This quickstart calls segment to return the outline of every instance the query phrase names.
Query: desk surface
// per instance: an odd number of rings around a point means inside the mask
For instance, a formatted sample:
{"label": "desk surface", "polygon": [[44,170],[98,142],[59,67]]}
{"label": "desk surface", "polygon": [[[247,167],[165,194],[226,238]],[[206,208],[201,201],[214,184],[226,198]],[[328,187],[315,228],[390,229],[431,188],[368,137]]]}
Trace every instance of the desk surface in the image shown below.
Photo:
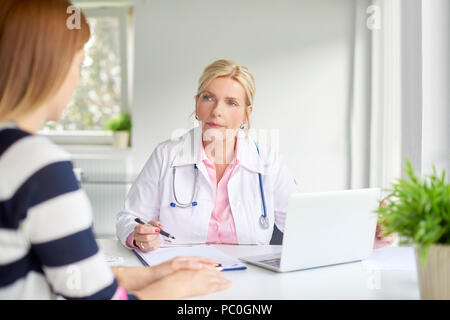
{"label": "desk surface", "polygon": [[[196,299],[244,299],[255,300],[271,299],[275,300],[280,299],[420,299],[416,271],[382,271],[369,269],[359,262],[285,273],[278,273],[251,265],[245,270],[223,272],[226,278],[232,281],[232,286],[224,291],[193,298]],[[122,246],[118,240],[110,239],[96,239],[106,258],[111,265],[118,264],[128,266],[143,266],[136,256],[128,249]],[[280,252],[281,246],[221,245],[214,246],[231,256],[236,258],[260,254]]]}

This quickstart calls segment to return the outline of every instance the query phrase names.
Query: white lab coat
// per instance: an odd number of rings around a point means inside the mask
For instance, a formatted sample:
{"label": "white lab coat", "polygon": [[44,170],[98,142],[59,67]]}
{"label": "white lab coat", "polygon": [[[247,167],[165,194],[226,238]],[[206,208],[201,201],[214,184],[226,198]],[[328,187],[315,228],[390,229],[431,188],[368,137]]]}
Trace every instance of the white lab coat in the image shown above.
{"label": "white lab coat", "polygon": [[[206,168],[201,158],[201,128],[196,127],[177,139],[163,142],[157,146],[129,191],[122,211],[118,214],[116,224],[117,236],[125,246],[126,239],[137,224],[134,220],[137,216],[144,221],[159,220],[165,230],[177,238],[171,243],[206,243],[209,224],[214,203],[214,191]],[[238,157],[239,162],[228,182],[228,195],[239,244],[269,244],[275,224],[283,232],[289,195],[298,191],[298,187],[279,155],[272,151],[267,144],[258,143],[259,155],[253,138],[239,132]],[[194,199],[199,205],[187,208],[171,207],[170,203],[175,202],[173,192],[173,166],[177,166],[176,171],[175,187],[178,201],[182,203],[189,203],[194,185],[194,163],[199,167],[196,192]],[[258,173],[262,174],[269,228],[260,228],[259,219],[263,211]]]}

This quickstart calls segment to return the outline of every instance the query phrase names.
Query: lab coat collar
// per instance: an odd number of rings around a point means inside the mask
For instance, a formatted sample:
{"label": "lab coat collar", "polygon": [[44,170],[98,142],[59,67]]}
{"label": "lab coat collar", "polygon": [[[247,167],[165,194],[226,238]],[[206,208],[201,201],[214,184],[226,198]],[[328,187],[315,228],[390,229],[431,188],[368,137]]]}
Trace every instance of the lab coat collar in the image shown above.
{"label": "lab coat collar", "polygon": [[[182,137],[181,147],[172,163],[172,167],[177,166],[193,165],[202,163],[202,131],[200,127],[195,127]],[[267,171],[259,154],[254,141],[250,136],[241,130],[239,130],[238,137],[239,141],[238,142],[237,158],[240,165],[251,171],[263,174]]]}
{"label": "lab coat collar", "polygon": [[176,154],[171,166],[173,167],[198,164],[201,162],[201,156],[200,152],[201,144],[201,128],[197,126],[192,129],[180,138],[181,140],[181,144],[180,148]]}

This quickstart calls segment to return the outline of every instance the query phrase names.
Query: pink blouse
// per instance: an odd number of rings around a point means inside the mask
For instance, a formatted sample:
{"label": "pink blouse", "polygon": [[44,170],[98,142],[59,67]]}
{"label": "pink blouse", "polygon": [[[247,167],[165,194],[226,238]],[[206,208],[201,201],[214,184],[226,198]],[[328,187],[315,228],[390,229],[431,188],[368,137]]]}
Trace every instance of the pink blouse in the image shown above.
{"label": "pink blouse", "polygon": [[[236,151],[233,159],[226,169],[220,181],[217,184],[216,171],[215,166],[207,157],[204,148],[202,148],[202,160],[204,163],[212,184],[214,192],[214,205],[209,224],[206,243],[238,244],[234,220],[229,201],[227,188],[229,180],[234,170],[239,163],[236,155],[238,151]],[[235,150],[238,150],[236,141]]]}

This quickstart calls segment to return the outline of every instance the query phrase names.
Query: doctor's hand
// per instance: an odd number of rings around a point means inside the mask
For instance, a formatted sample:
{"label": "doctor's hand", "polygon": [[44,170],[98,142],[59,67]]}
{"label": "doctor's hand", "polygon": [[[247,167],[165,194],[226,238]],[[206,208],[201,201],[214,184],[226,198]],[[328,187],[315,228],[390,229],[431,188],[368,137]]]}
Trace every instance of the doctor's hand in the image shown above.
{"label": "doctor's hand", "polygon": [[[395,241],[397,237],[398,236],[394,233],[393,233],[387,236],[382,236],[385,232],[385,227],[382,226],[377,223],[375,238],[374,245],[373,249],[381,248],[383,247],[392,245]],[[382,207],[386,206],[386,199],[382,199],[384,200],[380,203],[380,207]],[[379,217],[378,222],[380,219]]]}
{"label": "doctor's hand", "polygon": [[134,233],[133,240],[135,245],[143,252],[147,252],[155,250],[161,246],[161,237],[159,233],[162,227],[159,221],[152,220],[148,222],[149,225],[138,224],[134,229]]}

